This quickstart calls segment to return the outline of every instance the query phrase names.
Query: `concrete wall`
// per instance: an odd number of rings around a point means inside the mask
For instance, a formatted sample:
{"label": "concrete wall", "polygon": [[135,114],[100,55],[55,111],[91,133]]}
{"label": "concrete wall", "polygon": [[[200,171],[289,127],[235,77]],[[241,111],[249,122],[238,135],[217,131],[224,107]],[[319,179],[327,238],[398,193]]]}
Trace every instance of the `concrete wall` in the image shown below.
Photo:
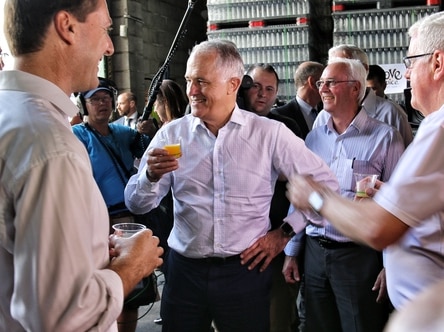
{"label": "concrete wall", "polygon": [[[114,55],[107,60],[107,76],[117,84],[120,92],[131,90],[137,94],[139,112],[141,112],[145,103],[145,94],[151,84],[151,80],[165,61],[178,29],[188,7],[188,2],[184,0],[114,0],[108,2],[113,24],[112,38],[115,49]],[[199,0],[195,4],[191,14],[186,35],[172,58],[165,78],[172,78],[185,87],[184,75],[189,52],[193,46],[206,38],[206,0]]]}

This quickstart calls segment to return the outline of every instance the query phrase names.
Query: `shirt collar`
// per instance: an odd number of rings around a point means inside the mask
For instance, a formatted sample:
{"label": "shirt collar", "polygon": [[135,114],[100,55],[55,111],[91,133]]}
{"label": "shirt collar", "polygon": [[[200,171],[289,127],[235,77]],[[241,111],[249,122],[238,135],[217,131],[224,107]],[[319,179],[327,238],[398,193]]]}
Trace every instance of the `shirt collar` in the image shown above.
{"label": "shirt collar", "polygon": [[47,100],[63,113],[70,117],[74,117],[79,111],[78,107],[72,102],[69,96],[65,94],[65,92],[53,83],[43,78],[26,72],[14,70],[8,70],[0,72],[0,90],[12,90],[21,91],[35,95]]}
{"label": "shirt collar", "polygon": [[[364,128],[368,118],[369,117],[363,107],[361,107],[357,114],[350,124],[348,128],[346,129],[345,133],[349,132],[350,128],[355,128],[358,132],[358,133],[362,131]],[[336,133],[336,131],[333,126],[332,117],[330,116],[325,127],[326,132],[332,132]]]}
{"label": "shirt collar", "polygon": [[138,113],[137,111],[135,112],[129,116],[125,116],[125,121],[127,121],[129,119],[137,120],[138,118]]}
{"label": "shirt collar", "polygon": [[[236,104],[234,109],[228,122],[237,123],[235,124],[243,125],[247,122],[245,118],[246,114],[253,114],[250,112],[248,112],[239,108],[237,104]],[[192,125],[192,130],[194,131],[199,127],[205,128],[207,131],[207,128],[203,121],[199,118],[193,116]]]}
{"label": "shirt collar", "polygon": [[296,96],[296,100],[300,107],[301,111],[303,111],[305,115],[309,115],[312,109],[312,107],[302,99],[298,96]]}

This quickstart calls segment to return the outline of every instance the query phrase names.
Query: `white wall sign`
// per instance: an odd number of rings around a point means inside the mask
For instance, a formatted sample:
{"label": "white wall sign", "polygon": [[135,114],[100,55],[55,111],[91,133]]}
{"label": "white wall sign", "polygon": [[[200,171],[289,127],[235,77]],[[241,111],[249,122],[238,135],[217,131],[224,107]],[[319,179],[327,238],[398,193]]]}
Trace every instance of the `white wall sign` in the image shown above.
{"label": "white wall sign", "polygon": [[384,93],[389,94],[402,93],[407,86],[407,81],[404,75],[406,70],[405,64],[378,64],[385,70],[386,74],[386,78],[387,86]]}

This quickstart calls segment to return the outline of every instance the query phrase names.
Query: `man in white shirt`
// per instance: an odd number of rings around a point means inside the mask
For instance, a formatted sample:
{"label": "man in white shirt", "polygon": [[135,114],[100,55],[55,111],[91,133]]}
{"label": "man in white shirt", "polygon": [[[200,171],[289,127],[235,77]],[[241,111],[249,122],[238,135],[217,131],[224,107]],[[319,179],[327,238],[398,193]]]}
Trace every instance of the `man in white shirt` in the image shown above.
{"label": "man in white shirt", "polygon": [[[125,190],[125,203],[133,213],[146,213],[158,205],[163,196],[172,190],[174,209],[174,225],[168,240],[170,249],[166,265],[166,283],[163,290],[161,313],[164,331],[180,331],[184,332],[209,331],[212,319],[220,332],[250,332],[269,331],[269,296],[272,270],[268,266],[289,240],[293,231],[302,231],[306,222],[300,214],[292,214],[278,229],[270,230],[269,210],[276,180],[297,173],[308,173],[337,190],[338,186],[335,176],[322,160],[305,147],[305,143],[282,123],[239,109],[235,100],[244,73],[244,64],[236,46],[229,41],[213,40],[204,42],[194,47],[188,60],[186,73],[187,93],[190,103],[191,113],[160,128],[142,159],[138,174],[132,176]],[[167,137],[171,143],[181,140],[182,155],[178,160],[163,148]],[[321,221],[317,215],[313,214],[313,221]]]}
{"label": "man in white shirt", "polygon": [[7,1],[4,8],[7,40],[12,54],[15,58],[13,70],[0,73],[0,299],[0,331],[117,331],[116,319],[122,310],[123,300],[143,277],[147,276],[162,263],[158,239],[147,229],[129,239],[109,237],[109,219],[105,203],[92,175],[92,168],[85,148],[73,134],[68,119],[77,113],[78,109],[69,98],[72,92],[95,88],[98,84],[97,65],[101,57],[111,55],[114,50],[108,31],[112,23],[105,0],[67,2],[59,0],[35,0],[31,1]]}

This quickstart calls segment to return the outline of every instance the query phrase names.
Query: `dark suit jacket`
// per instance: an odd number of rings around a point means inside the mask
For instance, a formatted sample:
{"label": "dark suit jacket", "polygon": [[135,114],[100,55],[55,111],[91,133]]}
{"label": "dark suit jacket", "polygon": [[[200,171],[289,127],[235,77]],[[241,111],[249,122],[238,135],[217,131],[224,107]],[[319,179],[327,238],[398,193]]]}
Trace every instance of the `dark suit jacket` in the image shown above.
{"label": "dark suit jacket", "polygon": [[276,108],[272,110],[272,113],[282,115],[290,118],[294,120],[298,125],[302,133],[302,136],[299,136],[303,139],[305,139],[310,130],[309,129],[306,121],[298,103],[294,97],[293,99],[286,104],[282,106]]}
{"label": "dark suit jacket", "polygon": [[[287,181],[281,181],[277,180],[275,186],[275,190],[271,202],[269,215],[272,227],[272,229],[276,229],[282,224],[283,220],[287,215],[290,204],[286,196],[286,185]],[[282,115],[276,114],[269,112],[266,117],[273,120],[282,122],[296,135],[302,139],[302,132],[296,122],[292,119],[288,117]]]}

